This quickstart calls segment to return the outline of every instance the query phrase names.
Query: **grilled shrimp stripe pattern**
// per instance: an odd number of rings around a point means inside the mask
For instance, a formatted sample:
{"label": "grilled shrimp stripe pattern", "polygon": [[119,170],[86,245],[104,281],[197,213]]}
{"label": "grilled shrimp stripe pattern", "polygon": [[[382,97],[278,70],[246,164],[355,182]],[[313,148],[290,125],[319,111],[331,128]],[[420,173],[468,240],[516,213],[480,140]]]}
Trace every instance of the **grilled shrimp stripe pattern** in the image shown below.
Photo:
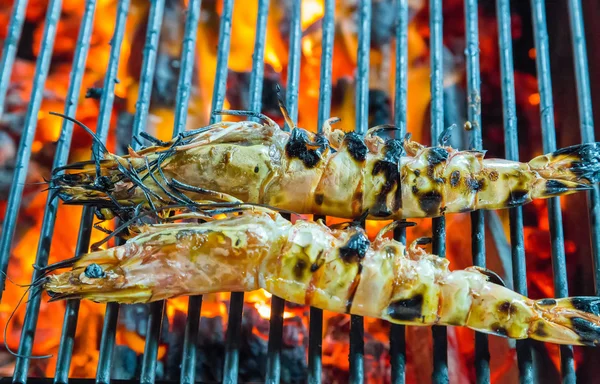
{"label": "grilled shrimp stripe pattern", "polygon": [[447,260],[428,254],[414,243],[406,249],[402,244],[384,236],[392,227],[385,227],[371,243],[362,228],[352,225],[343,229],[330,229],[320,222],[300,221],[292,224],[276,213],[261,210],[209,222],[148,225],[139,227],[139,233],[120,246],[87,254],[74,261],[72,270],[49,275],[43,286],[54,299],[83,298],[98,302],[143,303],[179,296],[231,291],[252,291],[260,288],[294,303],[310,305],[327,310],[384,319],[397,324],[465,326],[483,332],[517,339],[530,338],[554,343],[580,345],[597,345],[600,338],[600,299],[593,297],[576,297],[560,299],[531,300],[503,286],[499,277],[489,270],[474,267],[450,272]]}
{"label": "grilled shrimp stripe pattern", "polygon": [[459,151],[447,146],[425,147],[411,140],[383,139],[375,135],[385,127],[374,127],[364,136],[331,129],[332,119],[326,123],[322,134],[314,134],[298,127],[287,133],[271,120],[261,123],[249,121],[217,123],[179,137],[168,143],[163,143],[123,156],[106,153],[105,159],[99,162],[100,177],[94,161],[71,164],[55,170],[51,185],[65,202],[73,204],[94,204],[107,210],[142,204],[159,207],[169,204],[197,201],[239,201],[266,205],[305,214],[316,214],[355,219],[368,211],[371,220],[435,217],[449,213],[466,212],[478,209],[499,209],[520,206],[536,199],[570,194],[588,188],[590,184],[598,181],[600,172],[600,145],[594,143],[572,146],[536,158],[526,163],[497,159],[485,159],[482,151]]}

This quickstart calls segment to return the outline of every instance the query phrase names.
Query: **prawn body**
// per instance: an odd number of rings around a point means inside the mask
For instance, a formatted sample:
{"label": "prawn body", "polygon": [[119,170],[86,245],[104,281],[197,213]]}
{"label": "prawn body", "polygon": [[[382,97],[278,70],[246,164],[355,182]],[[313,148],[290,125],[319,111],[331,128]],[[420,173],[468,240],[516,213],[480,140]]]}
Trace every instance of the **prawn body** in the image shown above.
{"label": "prawn body", "polygon": [[239,215],[203,223],[185,223],[146,225],[138,228],[139,233],[120,246],[90,253],[72,261],[72,270],[47,276],[43,286],[54,300],[81,298],[99,302],[144,303],[181,296],[230,291],[252,291],[260,288],[294,303],[308,305],[336,312],[379,318],[398,324],[464,326],[483,332],[518,339],[529,338],[562,344],[583,345],[597,345],[600,340],[600,299],[580,297],[534,301],[503,286],[500,278],[491,271],[475,267],[450,272],[448,261],[427,253],[414,242],[409,248],[384,236],[395,224],[385,227],[372,242],[360,226],[350,225],[346,228],[332,229],[319,222],[300,220],[293,224],[274,212],[264,210],[243,213]]}
{"label": "prawn body", "polygon": [[535,199],[564,195],[587,189],[600,179],[600,146],[596,143],[582,144],[537,157],[526,163],[497,159],[486,159],[482,151],[459,151],[446,146],[426,147],[409,140],[383,139],[375,135],[380,128],[372,128],[365,137],[332,129],[328,120],[321,135],[298,128],[286,133],[270,119],[263,124],[250,121],[222,122],[183,135],[167,143],[162,143],[122,156],[106,153],[104,160],[71,164],[54,171],[50,188],[57,189],[62,200],[71,204],[91,204],[111,210],[140,205],[158,207],[170,204],[186,204],[202,201],[223,201],[261,204],[302,214],[315,214],[354,219],[368,212],[368,219],[379,220],[433,217],[479,209],[500,209],[524,205]]}

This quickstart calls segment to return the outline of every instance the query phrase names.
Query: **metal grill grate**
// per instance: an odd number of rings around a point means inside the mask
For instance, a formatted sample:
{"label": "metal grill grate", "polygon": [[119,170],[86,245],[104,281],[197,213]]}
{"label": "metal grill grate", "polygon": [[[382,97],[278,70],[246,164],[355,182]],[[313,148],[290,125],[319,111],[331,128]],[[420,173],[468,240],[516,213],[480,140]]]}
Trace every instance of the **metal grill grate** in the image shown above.
{"label": "metal grill grate", "polygon": [[[34,77],[32,90],[0,241],[0,266],[6,272],[34,136],[62,4],[61,0],[51,0],[48,6],[45,29]],[[518,160],[515,90],[509,0],[497,0],[506,159]],[[545,7],[543,0],[531,0],[539,87],[544,151],[549,152],[556,148]],[[569,18],[573,49],[582,142],[595,141],[581,1],[569,0]],[[474,127],[474,142],[477,149],[482,148],[477,0],[465,0],[468,116]],[[151,2],[133,132],[136,136],[143,130],[148,113],[165,0],[155,0]],[[430,0],[432,124],[431,135],[434,141],[442,133],[444,126],[442,39],[443,35],[442,0]],[[179,76],[173,136],[184,130],[187,113],[201,0],[189,0]],[[359,1],[359,33],[356,104],[356,131],[366,133],[368,119],[370,30],[371,26],[371,2]],[[129,0],[119,0],[109,62],[100,103],[97,132],[102,141],[106,142],[113,103],[119,55],[129,8]],[[406,134],[407,85],[407,60],[408,0],[396,0],[397,22],[395,112],[395,123],[400,129],[399,138]],[[334,0],[325,0],[318,121],[319,129],[330,115],[335,6]],[[73,117],[77,107],[96,6],[96,0],[85,0],[85,11],[79,32],[64,114]],[[3,50],[0,77],[0,114],[4,109],[4,103],[24,21],[28,0],[18,0],[14,5]],[[568,294],[560,201],[555,197],[548,203],[555,291],[558,297]],[[261,107],[266,25],[270,0],[258,0],[259,4],[250,88],[250,109],[259,113]],[[226,352],[223,382],[238,382],[239,340],[244,293],[233,293],[231,297],[226,344]],[[217,68],[212,111],[223,106],[225,94],[233,5],[233,0],[224,0],[220,26]],[[292,119],[296,121],[300,63],[300,25],[301,1],[295,1],[291,18],[287,102]],[[190,297],[185,334],[181,375],[181,383],[195,382],[196,347],[202,298]],[[54,381],[60,383],[67,383],[80,301],[70,299],[67,304]],[[273,296],[270,324],[266,380],[270,383],[279,383],[284,301]],[[510,208],[510,219],[514,288],[520,293],[527,294],[522,208]],[[141,376],[141,382],[155,382],[158,345],[165,303],[151,304]],[[109,383],[119,305],[109,303],[106,308],[96,379],[98,383]],[[311,307],[308,351],[309,383],[321,382],[322,311]],[[350,377],[352,382],[361,382],[365,379],[364,363],[363,318],[352,315],[350,345]],[[596,185],[589,195],[596,293],[600,293],[600,191]],[[403,326],[392,325],[390,335],[392,383],[405,383],[405,338]],[[46,266],[56,218],[57,200],[47,200],[37,252],[36,265]],[[434,357],[433,382],[448,383],[447,340],[445,327],[433,327]],[[33,295],[28,304],[18,353],[24,356],[31,355],[40,304],[40,295]],[[472,212],[472,252],[474,265],[485,266],[484,223],[483,212]],[[491,382],[487,336],[477,333],[475,353],[476,376],[479,383]],[[534,382],[531,342],[516,341],[521,382]],[[75,255],[80,255],[88,251],[94,210],[86,207],[83,211]],[[58,167],[67,161],[74,124],[64,120],[53,166]],[[564,382],[576,382],[572,347],[561,347],[562,374]],[[433,219],[435,254],[445,257],[445,219]],[[30,358],[18,357],[12,382],[26,383]],[[395,232],[396,239],[405,240],[404,229]],[[3,275],[0,279],[0,300],[5,282]],[[213,116],[211,122],[219,121],[219,116]],[[34,271],[33,281],[40,276]]]}

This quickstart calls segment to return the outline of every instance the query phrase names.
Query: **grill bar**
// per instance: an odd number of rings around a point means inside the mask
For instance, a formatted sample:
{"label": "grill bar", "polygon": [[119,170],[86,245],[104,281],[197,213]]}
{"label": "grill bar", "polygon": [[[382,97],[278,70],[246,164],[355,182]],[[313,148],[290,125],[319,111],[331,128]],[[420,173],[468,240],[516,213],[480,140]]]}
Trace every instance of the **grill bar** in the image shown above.
{"label": "grill bar", "polygon": [[[143,54],[141,72],[139,78],[139,87],[133,123],[132,137],[138,137],[145,129],[147,122],[150,105],[150,101],[155,72],[158,48],[165,7],[165,0],[154,0],[151,4],[148,17],[147,30],[144,50]],[[139,149],[140,145],[138,141],[133,140],[131,146],[135,149]]]}
{"label": "grill bar", "polygon": [[[217,55],[217,63],[211,110],[213,112],[222,107],[225,97],[227,75],[228,59],[230,44],[231,28],[233,5],[233,0],[225,0],[223,6],[223,12],[220,20],[219,33],[219,45]],[[196,361],[197,343],[202,301],[202,295],[191,296],[188,303],[188,314],[185,327],[180,383],[194,383],[196,372]],[[210,118],[211,124],[221,121],[221,115],[212,114]]]}
{"label": "grill bar", "polygon": [[[51,197],[49,192],[40,232],[35,265],[44,267],[48,262],[49,252],[54,230],[58,200]],[[26,314],[21,333],[19,348],[19,354],[25,356],[30,355],[32,350],[41,301],[41,291],[35,290],[31,292],[26,310]],[[79,44],[73,60],[73,66],[79,65],[84,67],[87,56],[95,6],[95,0],[87,2],[78,39]],[[62,128],[53,163],[53,169],[63,165],[67,162],[73,130],[73,124],[67,120],[63,120]],[[69,87],[65,107],[64,114],[74,118],[83,76],[83,71],[71,73]],[[18,358],[13,375],[13,382],[26,382],[29,365],[29,359],[23,358]],[[41,273],[36,268],[32,276],[32,283],[41,278]],[[56,9],[61,10],[59,3]]]}
{"label": "grill bar", "polygon": [[[557,150],[555,129],[549,53],[549,44],[546,23],[545,5],[542,1],[531,0],[532,11],[538,83],[540,95],[540,110],[544,152],[548,153]],[[559,298],[568,296],[568,289],[561,206],[559,197],[555,197],[548,200],[549,227],[551,238],[553,273],[555,296]],[[576,379],[573,355],[573,347],[564,345],[560,347],[561,363],[561,371],[563,383],[575,383]]]}
{"label": "grill bar", "polygon": [[[501,82],[506,160],[519,161],[516,109],[514,73],[511,28],[510,5],[509,0],[497,0],[496,7],[498,22]],[[523,215],[521,207],[509,208],[510,237],[513,272],[514,291],[527,296],[526,267],[523,228]],[[517,359],[519,370],[519,378],[521,383],[533,383],[533,367],[531,343],[527,340],[516,340]]]}
{"label": "grill bar", "polygon": [[[442,4],[442,0],[430,0],[430,25],[431,37],[430,41],[431,89],[431,136],[432,144],[434,146],[443,131],[444,119],[443,54],[443,25]],[[447,332],[445,327],[433,326],[432,333],[434,342],[433,349],[433,369],[432,378],[434,383],[448,383],[447,352]],[[446,246],[445,241],[446,233],[444,216],[432,219],[433,242],[432,247],[433,254],[437,255],[441,257],[445,257],[445,250]]]}
{"label": "grill bar", "polygon": [[[255,40],[253,55],[253,62],[250,82],[249,97],[250,110],[254,112],[261,112],[263,79],[264,77],[264,56],[265,48],[266,26],[269,8],[269,0],[259,0]],[[224,372],[224,377],[223,379],[225,383],[237,383],[238,378],[239,360],[239,341],[241,333],[241,326],[244,298],[244,292],[232,292],[230,301],[229,314],[226,337]]]}
{"label": "grill bar", "polygon": [[[355,131],[363,136],[368,128],[369,83],[370,51],[371,17],[372,11],[371,2],[366,0],[359,1],[358,18],[358,45],[356,79],[355,109],[356,115],[355,120]],[[350,383],[364,382],[364,321],[363,317],[351,314],[350,333],[349,370]]]}
{"label": "grill bar", "polygon": [[[43,97],[44,88],[50,65],[56,33],[56,28],[60,15],[62,0],[51,0],[48,5],[44,29],[44,36],[41,42],[39,55],[37,60],[30,99],[15,162],[15,166],[13,178],[10,188],[8,200],[2,227],[2,231],[0,239],[0,265],[2,274],[0,274],[0,302],[1,302],[5,284],[5,276],[8,266],[8,261],[11,251],[11,247],[15,231],[23,193],[24,189],[32,151],[32,145],[37,127],[38,115]],[[2,67],[2,72],[6,71]]]}
{"label": "grill bar", "polygon": [[[478,24],[478,0],[465,0],[466,48],[465,54],[466,58],[467,82],[468,93],[467,102],[468,119],[472,125],[472,136],[474,149],[481,150],[483,146],[482,141],[480,84],[480,66]],[[486,267],[485,238],[485,226],[484,215],[482,211],[471,212],[472,252],[473,264],[482,267]],[[475,332],[475,361],[476,379],[478,383],[490,383],[490,375],[488,337],[484,333]]]}
{"label": "grill bar", "polygon": [[[140,77],[140,84],[132,133],[134,137],[144,130],[143,125],[148,114],[149,104],[146,100],[150,99],[154,74],[157,48],[164,9],[164,1],[158,0],[151,5],[149,16],[148,29],[142,64],[142,74],[148,74]],[[65,384],[68,380],[68,373],[72,355],[73,341],[76,329],[79,306],[79,300],[68,300],[64,321],[55,377],[55,382]],[[82,219],[82,225],[78,239],[76,255],[80,256],[88,251],[93,219],[93,207],[85,207]],[[98,363],[98,381],[110,381],[110,361]],[[112,324],[116,327],[118,308],[117,304],[109,304],[105,314],[108,318],[105,324]],[[108,344],[114,342],[114,329],[112,337],[107,340]],[[132,145],[134,149],[139,147],[138,143],[134,141]],[[113,349],[109,344],[104,350]],[[63,343],[67,344],[63,350]],[[82,65],[77,68],[84,68]]]}
{"label": "grill bar", "polygon": [[[395,31],[396,39],[395,45],[396,51],[395,83],[394,110],[394,124],[399,130],[395,132],[396,138],[403,139],[407,131],[407,112],[408,58],[408,33],[409,13],[408,0],[396,0],[395,5],[398,20]],[[406,380],[406,343],[405,326],[396,324],[390,324],[390,339],[389,343],[391,371],[391,382],[394,384],[404,384]],[[406,244],[406,229],[403,227],[394,229],[394,239]],[[397,188],[402,188],[400,180]]]}
{"label": "grill bar", "polygon": [[[174,117],[173,138],[184,131],[186,124],[190,94],[190,86],[194,67],[197,31],[200,16],[201,0],[191,0],[188,6],[181,57],[181,68],[179,76],[176,100],[176,108]],[[146,342],[143,357],[140,379],[141,383],[152,383],[155,381],[157,361],[157,356],[166,302],[165,300],[150,303],[146,335]],[[144,76],[143,71],[141,76]]]}
{"label": "grill bar", "polygon": [[[324,7],[324,13],[322,21],[322,38],[320,76],[318,113],[318,132],[322,132],[324,122],[330,117],[332,93],[332,76],[333,54],[333,46],[335,30],[334,20],[335,14],[335,0],[325,0]],[[320,383],[322,379],[322,344],[323,322],[323,312],[320,308],[310,307],[309,322],[308,368],[308,382],[311,384]],[[316,215],[314,219],[321,219],[325,220],[327,218]]]}
{"label": "grill bar", "polygon": [[[298,115],[298,95],[300,68],[301,44],[302,29],[301,28],[301,1],[296,1],[292,6],[292,11],[290,23],[290,35],[286,98],[286,104],[290,118],[296,123]],[[271,301],[271,310],[267,357],[266,374],[266,383],[280,383],[281,354],[283,327],[283,317],[285,309],[285,300],[276,296],[272,296]],[[289,130],[293,127],[288,127],[286,122],[283,130]],[[286,218],[291,219],[287,214]]]}
{"label": "grill bar", "polygon": [[[129,9],[130,0],[120,0],[119,2],[115,24],[116,26],[114,34],[111,40],[111,47],[108,68],[105,78],[102,95],[97,129],[102,129],[108,131],[114,99],[114,90],[117,79],[117,75],[120,53],[125,31],[126,20]],[[105,317],[102,332],[96,378],[96,383],[108,384],[110,379],[116,332],[116,328],[118,317],[119,305],[115,303],[108,303],[106,306]],[[101,139],[105,142],[105,137]]]}
{"label": "grill bar", "polygon": [[0,65],[1,70],[0,73],[0,118],[3,115],[5,106],[5,100],[8,89],[19,42],[21,36],[23,25],[25,18],[25,12],[28,4],[28,0],[22,0],[16,2],[13,6],[9,23],[6,39],[5,38]]}
{"label": "grill bar", "polygon": [[[217,55],[217,63],[211,111],[215,111],[222,108],[225,99],[226,91],[226,86],[228,70],[228,62],[231,39],[232,16],[233,10],[234,0],[224,0],[222,16],[220,20],[219,33],[219,45]],[[222,116],[220,115],[213,114],[210,120],[211,124],[221,121]]]}
{"label": "grill bar", "polygon": [[[584,28],[583,15],[580,0],[569,0],[568,7],[572,41],[578,105],[581,136],[584,143],[591,142],[595,142],[594,124],[592,108],[592,101],[590,89],[589,70],[586,47],[586,42]],[[588,205],[590,208],[590,220],[591,232],[592,254],[594,273],[595,291],[596,295],[600,295],[600,189],[598,184],[594,184],[593,188],[588,195]]]}

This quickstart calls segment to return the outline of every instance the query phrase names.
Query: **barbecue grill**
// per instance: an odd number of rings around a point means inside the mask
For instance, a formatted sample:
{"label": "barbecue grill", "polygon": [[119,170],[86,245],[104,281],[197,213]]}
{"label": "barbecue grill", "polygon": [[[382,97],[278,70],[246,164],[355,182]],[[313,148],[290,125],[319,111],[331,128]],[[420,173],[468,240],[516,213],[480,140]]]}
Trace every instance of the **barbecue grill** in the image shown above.
{"label": "barbecue grill", "polygon": [[[36,65],[32,91],[16,161],[16,166],[0,241],[0,266],[6,272],[30,159],[39,110],[52,56],[62,0],[49,0],[44,35]],[[496,0],[496,11],[498,20],[506,159],[519,160],[518,150],[510,8],[509,0]],[[545,4],[544,0],[531,0],[535,42],[544,153],[557,150]],[[568,5],[582,142],[595,141],[582,6],[580,0],[569,0]],[[475,149],[482,149],[479,54],[478,0],[465,0],[467,92],[468,118],[474,128],[472,133]],[[166,0],[152,0],[150,8],[133,128],[134,137],[145,131],[161,29]],[[444,130],[443,35],[442,0],[430,0],[431,129],[432,145]],[[189,0],[180,64],[173,135],[183,132],[186,123],[201,1]],[[359,1],[358,21],[359,35],[356,77],[356,132],[365,133],[368,127],[370,34],[372,19],[372,4],[368,1]],[[114,34],[111,41],[110,58],[101,95],[97,127],[97,136],[106,143],[115,95],[119,57],[131,0],[118,0]],[[408,37],[409,0],[396,0],[396,75],[394,117],[398,138],[406,134]],[[74,117],[80,92],[96,8],[96,0],[86,0],[84,14],[78,36],[64,114]],[[319,128],[330,115],[335,1],[325,0],[325,11],[322,23],[322,46],[318,118]],[[27,0],[15,0],[3,49],[0,76],[0,113],[4,111],[6,96],[24,22]],[[568,290],[560,198],[551,198],[548,203],[555,297],[565,297]],[[250,110],[260,113],[264,73],[265,37],[270,0],[259,0],[249,98]],[[297,120],[301,45],[300,0],[293,3],[290,25],[290,45],[286,102],[293,120]],[[232,293],[226,338],[223,383],[238,382],[239,349],[244,293]],[[219,32],[217,67],[212,110],[222,109],[225,98],[228,59],[234,0],[224,0]],[[41,299],[32,293],[27,309],[13,377],[1,382],[25,383],[28,379],[28,371]],[[203,297],[190,297],[181,365],[181,383],[193,383],[196,375],[196,345]],[[68,383],[80,302],[68,299],[53,382]],[[272,297],[265,382],[278,383],[280,378],[284,300]],[[156,382],[157,355],[165,302],[150,304],[145,347],[140,377],[141,382]],[[510,208],[510,238],[512,254],[514,290],[527,295],[522,207]],[[108,303],[104,319],[96,377],[98,383],[110,383],[119,305]],[[308,354],[308,382],[321,382],[321,350],[323,319],[321,310],[311,307]],[[363,325],[362,317],[351,316],[349,367],[351,382],[361,382],[365,379]],[[600,192],[597,185],[588,193],[593,263],[596,293],[600,291]],[[392,324],[390,334],[391,378],[392,383],[404,383],[406,378],[405,327]],[[45,209],[35,265],[46,266],[55,225],[58,200],[49,198]],[[433,330],[434,350],[433,383],[448,383],[447,339],[446,328],[435,326]],[[490,383],[490,359],[487,336],[477,332],[475,339],[475,363],[477,383]],[[471,213],[473,265],[486,266],[483,211]],[[520,382],[531,383],[536,380],[531,341],[516,341]],[[84,207],[75,255],[86,253],[90,244],[94,207]],[[74,125],[65,119],[57,146],[53,167],[66,164]],[[572,347],[561,346],[561,375],[564,382],[575,383],[576,376]],[[446,253],[445,218],[433,219],[433,253],[444,257]],[[395,237],[405,241],[404,230],[396,230]],[[5,276],[0,276],[0,300],[4,288]],[[220,116],[214,114],[210,123],[219,121]],[[41,276],[36,270],[33,280]]]}

